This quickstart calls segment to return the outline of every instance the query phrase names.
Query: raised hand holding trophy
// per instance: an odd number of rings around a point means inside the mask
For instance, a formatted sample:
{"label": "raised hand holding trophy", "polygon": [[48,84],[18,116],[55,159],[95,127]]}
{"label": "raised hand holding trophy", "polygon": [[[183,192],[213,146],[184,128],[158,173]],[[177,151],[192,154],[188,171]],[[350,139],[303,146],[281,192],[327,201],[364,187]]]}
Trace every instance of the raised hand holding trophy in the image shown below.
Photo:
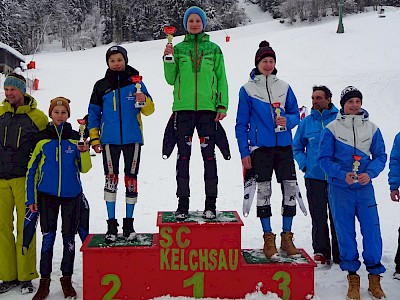
{"label": "raised hand holding trophy", "polygon": [[[136,90],[136,94],[139,94],[143,92],[141,92],[141,88],[142,76],[138,75],[137,75],[131,77],[132,80],[135,84]],[[141,108],[145,106],[146,104],[146,102],[142,102],[136,101],[135,104],[135,108]]]}
{"label": "raised hand holding trophy", "polygon": [[[173,45],[172,44],[173,35],[176,31],[176,28],[172,26],[164,26],[164,32],[167,36],[167,44]],[[164,56],[164,62],[169,63],[174,63],[174,56],[171,54]]]}
{"label": "raised hand holding trophy", "polygon": [[[276,118],[280,117],[281,115],[281,110],[283,110],[280,106],[280,102],[274,102],[276,103],[272,103],[272,104],[275,109]],[[287,130],[286,126],[277,125],[275,129],[275,132],[282,132]]]}
{"label": "raised hand holding trophy", "polygon": [[354,162],[353,163],[353,167],[352,171],[356,174],[353,176],[352,177],[354,181],[353,181],[354,183],[358,182],[358,177],[356,173],[357,172],[359,171],[360,162],[361,156],[355,155],[353,155]]}
{"label": "raised hand holding trophy", "polygon": [[79,138],[78,145],[80,146],[84,146],[85,144],[84,134],[86,127],[86,120],[84,119],[77,119],[77,121],[79,125],[79,130],[80,140]]}

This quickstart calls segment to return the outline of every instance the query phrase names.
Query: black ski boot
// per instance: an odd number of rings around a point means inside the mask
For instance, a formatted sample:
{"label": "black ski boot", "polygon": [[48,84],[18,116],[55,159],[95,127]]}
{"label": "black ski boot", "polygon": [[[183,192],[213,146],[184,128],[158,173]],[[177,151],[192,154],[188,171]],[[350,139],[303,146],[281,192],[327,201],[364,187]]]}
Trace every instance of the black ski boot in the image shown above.
{"label": "black ski boot", "polygon": [[108,221],[107,219],[108,229],[105,236],[105,242],[109,244],[115,242],[117,239],[118,229],[119,223],[118,225],[117,219],[109,219]]}
{"label": "black ski boot", "polygon": [[179,197],[178,206],[178,207],[175,213],[175,218],[177,221],[181,221],[185,220],[188,216],[189,202],[189,197]]}
{"label": "black ski boot", "polygon": [[205,208],[203,214],[203,218],[206,219],[215,219],[216,217],[216,197],[212,197],[208,196],[205,201]]}
{"label": "black ski boot", "polygon": [[133,224],[134,218],[124,218],[123,221],[123,235],[126,239],[128,241],[132,241],[136,240],[137,236],[137,235],[133,227]]}

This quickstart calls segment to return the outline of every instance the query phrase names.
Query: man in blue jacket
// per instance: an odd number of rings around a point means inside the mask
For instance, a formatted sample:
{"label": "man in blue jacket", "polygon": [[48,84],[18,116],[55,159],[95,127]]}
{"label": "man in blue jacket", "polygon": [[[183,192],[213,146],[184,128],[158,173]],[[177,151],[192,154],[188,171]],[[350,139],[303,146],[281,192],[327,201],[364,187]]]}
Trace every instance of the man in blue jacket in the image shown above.
{"label": "man in blue jacket", "polygon": [[[299,167],[304,173],[307,196],[312,222],[312,242],[314,253],[314,261],[320,265],[330,264],[332,256],[335,263],[340,263],[339,249],[333,221],[328,202],[328,186],[325,174],[320,167],[318,161],[318,156],[321,133],[325,126],[334,120],[336,117],[338,110],[331,101],[332,95],[331,91],[325,86],[314,86],[312,96],[312,107],[311,114],[302,120],[296,132],[293,143],[293,147],[294,157],[297,162]],[[330,230],[331,228],[332,242],[329,237],[328,214],[329,208]]]}

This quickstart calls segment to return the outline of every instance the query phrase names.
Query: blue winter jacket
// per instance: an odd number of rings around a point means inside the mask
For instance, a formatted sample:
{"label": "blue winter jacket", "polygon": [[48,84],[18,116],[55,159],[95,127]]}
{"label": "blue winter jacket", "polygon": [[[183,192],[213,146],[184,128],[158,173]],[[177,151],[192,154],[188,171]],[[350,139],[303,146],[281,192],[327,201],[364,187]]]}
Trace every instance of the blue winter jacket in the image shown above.
{"label": "blue winter jacket", "polygon": [[[328,176],[328,183],[347,188],[359,188],[361,183],[356,183],[349,185],[345,182],[346,173],[353,170],[354,155],[361,157],[357,173],[367,173],[372,179],[378,176],[380,172],[384,169],[387,158],[383,137],[379,129],[375,124],[368,120],[368,113],[362,109],[359,115],[344,115],[342,110],[337,114],[337,118],[332,122],[323,130],[321,138],[319,154],[319,162],[321,167]],[[372,184],[371,181],[367,184]]]}
{"label": "blue winter jacket", "polygon": [[139,74],[137,70],[128,65],[125,71],[112,71],[108,69],[104,78],[96,82],[92,93],[88,110],[89,114],[88,121],[88,128],[90,135],[92,145],[99,144],[99,138],[101,144],[109,144],[122,145],[134,143],[144,144],[144,140],[143,136],[141,114],[148,115],[154,113],[154,103],[146,88],[145,84],[141,81],[141,92],[145,94],[146,98],[146,106],[139,108],[135,108],[136,99],[135,94],[137,90],[135,84],[131,77]]}
{"label": "blue winter jacket", "polygon": [[[292,144],[292,140],[291,129],[298,125],[300,119],[297,100],[290,86],[285,82],[279,79],[274,75],[265,76],[259,73],[257,69],[253,69],[250,75],[249,81],[241,87],[239,94],[239,100],[236,121],[235,131],[240,153],[242,158],[250,155],[250,152],[259,147],[265,147],[288,146]],[[280,103],[281,113],[287,120],[287,131],[276,133],[275,130],[276,125],[275,121],[276,115],[273,103]]]}
{"label": "blue winter jacket", "polygon": [[322,113],[320,111],[312,109],[310,115],[309,115],[301,121],[297,129],[293,142],[293,149],[294,157],[298,164],[300,170],[305,171],[305,178],[309,178],[322,180],[326,179],[325,173],[321,168],[318,161],[319,147],[322,130],[337,117],[338,109],[331,103],[328,109],[324,109]]}
{"label": "blue winter jacket", "polygon": [[388,180],[390,187],[390,191],[391,191],[399,189],[400,185],[400,133],[398,133],[395,138],[391,152],[390,156],[389,169]]}
{"label": "blue winter jacket", "polygon": [[85,173],[89,171],[91,167],[91,161],[89,152],[79,152],[77,148],[77,139],[71,139],[79,135],[73,130],[68,122],[56,127],[50,122],[46,129],[46,138],[40,140],[36,145],[28,166],[26,186],[26,190],[27,198],[26,203],[27,205],[36,203],[36,192],[40,192],[59,197],[75,197],[82,192],[82,187],[80,179],[80,172]]}

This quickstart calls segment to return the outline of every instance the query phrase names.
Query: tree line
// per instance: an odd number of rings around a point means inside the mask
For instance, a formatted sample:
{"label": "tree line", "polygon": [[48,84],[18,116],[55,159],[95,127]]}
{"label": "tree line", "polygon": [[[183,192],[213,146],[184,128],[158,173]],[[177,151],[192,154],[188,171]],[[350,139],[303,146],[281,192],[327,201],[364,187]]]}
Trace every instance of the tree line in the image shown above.
{"label": "tree line", "polygon": [[[207,31],[237,27],[247,21],[247,16],[238,4],[238,0],[131,0],[0,0],[0,41],[9,45],[24,54],[32,54],[40,50],[45,41],[61,40],[64,49],[77,50],[94,47],[112,42],[142,41],[166,38],[162,28],[166,25],[171,25],[177,28],[177,36],[185,33],[182,23],[184,13],[189,6],[196,5],[202,7],[208,16]],[[259,5],[262,10],[270,12],[274,18],[287,18],[290,23],[296,21],[317,21],[331,13],[335,14],[338,10],[338,0],[245,0]],[[349,13],[362,10],[365,6],[378,5],[378,0],[345,0],[345,11]],[[382,0],[379,4],[400,6],[400,0]]]}

